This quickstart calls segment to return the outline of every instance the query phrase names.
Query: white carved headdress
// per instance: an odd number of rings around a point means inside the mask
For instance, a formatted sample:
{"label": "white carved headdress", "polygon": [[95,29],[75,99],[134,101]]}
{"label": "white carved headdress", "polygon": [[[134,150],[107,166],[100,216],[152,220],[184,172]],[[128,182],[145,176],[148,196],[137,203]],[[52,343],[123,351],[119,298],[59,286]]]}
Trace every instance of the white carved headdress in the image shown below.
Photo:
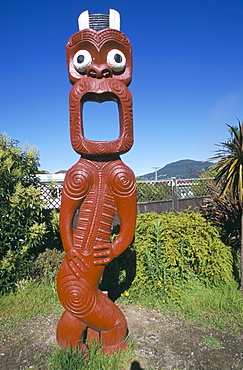
{"label": "white carved headdress", "polygon": [[91,28],[97,31],[108,28],[115,29],[120,31],[120,15],[116,10],[112,9],[109,10],[109,15],[103,14],[89,14],[88,10],[85,11],[81,13],[78,19],[78,23],[80,31],[87,28]]}

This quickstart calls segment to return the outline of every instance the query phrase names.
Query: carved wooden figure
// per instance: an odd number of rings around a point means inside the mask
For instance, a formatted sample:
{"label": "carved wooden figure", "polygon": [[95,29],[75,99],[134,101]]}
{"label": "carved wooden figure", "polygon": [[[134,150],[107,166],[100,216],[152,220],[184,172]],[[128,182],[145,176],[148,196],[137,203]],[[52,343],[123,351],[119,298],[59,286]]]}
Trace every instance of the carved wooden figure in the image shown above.
{"label": "carved wooden figure", "polygon": [[[70,92],[70,122],[71,142],[74,149],[81,156],[78,162],[68,170],[64,183],[60,215],[60,228],[62,241],[66,256],[60,268],[57,278],[58,296],[65,310],[58,324],[57,331],[57,341],[63,348],[78,346],[85,352],[90,339],[101,340],[103,353],[111,353],[126,347],[125,337],[127,333],[127,325],[125,317],[118,307],[104,294],[98,288],[105,266],[124,251],[133,240],[136,218],[136,185],[133,171],[121,161],[120,155],[128,151],[133,144],[132,99],[128,86],[131,80],[132,66],[131,44],[125,35],[119,31],[119,14],[111,9],[109,15],[89,15],[87,11],[82,13],[79,18],[80,31],[71,36],[66,47],[69,78],[73,86]],[[86,139],[83,128],[82,113],[83,104],[88,101],[102,102],[114,101],[118,104],[120,127],[119,137],[112,141],[93,141]],[[120,215],[120,234],[111,244],[110,235],[113,220],[116,212]],[[78,209],[79,214],[76,228],[73,231],[73,218]]]}

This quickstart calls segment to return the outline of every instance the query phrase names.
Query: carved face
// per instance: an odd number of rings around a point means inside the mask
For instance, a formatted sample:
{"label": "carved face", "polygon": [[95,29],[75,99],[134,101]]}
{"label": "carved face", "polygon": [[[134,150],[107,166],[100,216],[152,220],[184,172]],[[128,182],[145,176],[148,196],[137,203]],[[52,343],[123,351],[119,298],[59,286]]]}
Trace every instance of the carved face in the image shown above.
{"label": "carved face", "polygon": [[69,78],[71,83],[73,84],[84,77],[103,78],[111,77],[120,80],[128,86],[131,81],[132,75],[132,63],[131,44],[125,35],[119,31],[111,29],[106,29],[98,32],[92,29],[86,29],[76,33],[68,40],[66,49],[67,55],[67,60],[69,71]]}
{"label": "carved face", "polygon": [[[82,155],[97,156],[103,156],[109,154],[122,154],[128,151],[131,147],[133,143],[132,112],[132,103],[130,91],[127,87],[131,81],[132,73],[132,63],[131,44],[125,35],[118,30],[110,29],[106,29],[98,32],[92,29],[85,29],[76,33],[68,40],[66,48],[68,68],[70,82],[74,85],[70,93],[70,113],[71,139],[72,145],[75,151]],[[83,105],[87,101],[94,101],[98,102],[111,101],[117,102],[119,111],[120,123],[120,134],[118,139],[111,141],[94,141],[88,140],[84,137],[82,113]]]}

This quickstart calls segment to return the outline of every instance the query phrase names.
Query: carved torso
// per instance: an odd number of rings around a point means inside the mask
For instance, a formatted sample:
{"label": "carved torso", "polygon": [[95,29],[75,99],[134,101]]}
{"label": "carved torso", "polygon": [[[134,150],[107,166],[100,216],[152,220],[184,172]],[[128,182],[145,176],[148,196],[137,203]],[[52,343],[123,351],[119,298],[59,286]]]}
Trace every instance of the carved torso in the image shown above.
{"label": "carved torso", "polygon": [[107,183],[107,178],[104,179],[103,172],[106,172],[107,162],[92,162],[83,160],[82,162],[86,169],[92,172],[93,178],[82,205],[80,208],[78,220],[75,232],[74,233],[74,248],[82,248],[82,254],[90,254],[92,250],[93,245],[101,242],[108,243],[110,242],[111,227],[115,214],[116,208],[111,189],[109,187]]}

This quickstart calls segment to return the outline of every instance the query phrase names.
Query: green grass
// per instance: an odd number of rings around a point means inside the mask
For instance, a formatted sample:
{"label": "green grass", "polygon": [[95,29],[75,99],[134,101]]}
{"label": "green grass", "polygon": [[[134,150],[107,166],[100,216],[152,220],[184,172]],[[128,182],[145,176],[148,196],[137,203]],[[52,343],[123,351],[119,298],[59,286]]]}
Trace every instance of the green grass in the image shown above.
{"label": "green grass", "polygon": [[155,309],[166,315],[175,314],[181,315],[190,320],[195,320],[208,327],[213,327],[227,333],[236,334],[243,329],[243,299],[242,292],[239,291],[235,282],[229,284],[216,287],[208,287],[197,281],[195,281],[182,291],[176,303],[170,300],[161,299],[157,296],[148,292],[141,291],[138,293],[129,292],[129,295],[124,295],[118,300],[122,303],[133,304],[137,304],[143,307]]}
{"label": "green grass", "polygon": [[52,313],[62,313],[63,309],[60,304],[56,293],[55,284],[36,283],[30,280],[22,280],[18,285],[16,292],[9,293],[0,297],[0,310],[1,314],[0,325],[0,339],[10,334],[13,334],[19,325],[25,321],[39,319],[40,317],[44,318]]}
{"label": "green grass", "polygon": [[107,357],[102,354],[101,347],[99,344],[95,343],[92,344],[89,349],[89,359],[84,359],[82,352],[78,348],[74,349],[68,348],[70,349],[65,350],[57,348],[53,354],[48,360],[48,369],[51,370],[103,370],[114,369],[118,370],[127,369],[131,362],[132,356],[132,350],[133,346],[131,342],[128,337],[128,348],[121,353],[114,353],[111,357]]}
{"label": "green grass", "polygon": [[[217,287],[207,287],[197,281],[181,294],[179,304],[161,299],[154,295],[141,291],[139,295],[134,295],[132,292],[127,295],[123,294],[117,303],[133,304],[137,304],[142,307],[151,308],[155,309],[165,314],[174,313],[178,313],[190,319],[197,320],[211,326],[234,333],[239,329],[243,327],[243,299],[242,294],[237,288],[236,283]],[[0,328],[0,336],[7,335],[9,331],[14,330],[16,323],[20,323],[27,320],[35,320],[35,318],[47,316],[51,314],[60,314],[64,311],[58,300],[55,284],[36,283],[30,280],[26,280],[20,282],[16,292],[12,292],[0,297],[0,309],[1,313]]]}
{"label": "green grass", "polygon": [[221,343],[220,345],[220,341],[217,340],[217,339],[210,335],[208,335],[204,337],[204,343],[213,349],[218,349],[222,348]]}
{"label": "green grass", "polygon": [[[37,283],[30,280],[24,280],[19,283],[16,291],[0,297],[0,309],[1,313],[0,324],[0,339],[3,339],[10,335],[14,335],[17,330],[24,322],[28,322],[32,320],[43,320],[51,314],[62,315],[63,309],[58,301],[55,284]],[[120,370],[129,368],[132,357],[132,350],[134,346],[131,339],[127,337],[128,348],[121,353],[117,353],[110,357],[104,356],[101,351],[100,346],[94,343],[89,350],[89,360],[84,360],[81,350],[75,349],[71,349],[65,350],[58,348],[54,351],[53,355],[47,359],[45,369],[56,370],[80,370],[84,369],[91,370],[109,370],[113,369]]]}
{"label": "green grass", "polygon": [[237,284],[233,283],[228,285],[224,285],[217,287],[207,287],[203,284],[197,283],[181,297],[181,310],[185,316],[194,319],[207,326],[215,327],[221,331],[236,334],[243,328],[243,300],[242,293],[237,288]]}
{"label": "green grass", "polygon": [[[237,335],[243,328],[243,300],[242,293],[238,290],[236,284],[227,285],[219,287],[208,287],[198,282],[194,282],[189,288],[184,290],[181,295],[179,304],[161,299],[149,292],[140,292],[139,297],[131,292],[125,292],[118,302],[129,305],[138,304],[138,308],[153,308],[165,315],[179,315],[183,318],[196,322],[203,326],[216,328],[229,333]],[[38,283],[26,280],[20,282],[16,292],[13,292],[0,297],[0,308],[1,312],[0,327],[0,337],[3,338],[9,335],[13,335],[23,322],[28,322],[32,320],[43,320],[51,314],[61,316],[63,309],[58,301],[55,284]],[[70,349],[65,351],[58,348],[54,351],[53,355],[46,361],[46,366],[51,370],[80,370],[84,369],[91,370],[114,369],[119,370],[128,369],[131,363],[133,345],[130,340],[129,345],[127,350],[121,353],[108,358],[101,353],[100,346],[94,344],[90,349],[90,356],[88,360],[84,361],[82,354],[77,350]],[[206,335],[203,342],[213,348],[219,348],[220,344],[215,338]]]}

